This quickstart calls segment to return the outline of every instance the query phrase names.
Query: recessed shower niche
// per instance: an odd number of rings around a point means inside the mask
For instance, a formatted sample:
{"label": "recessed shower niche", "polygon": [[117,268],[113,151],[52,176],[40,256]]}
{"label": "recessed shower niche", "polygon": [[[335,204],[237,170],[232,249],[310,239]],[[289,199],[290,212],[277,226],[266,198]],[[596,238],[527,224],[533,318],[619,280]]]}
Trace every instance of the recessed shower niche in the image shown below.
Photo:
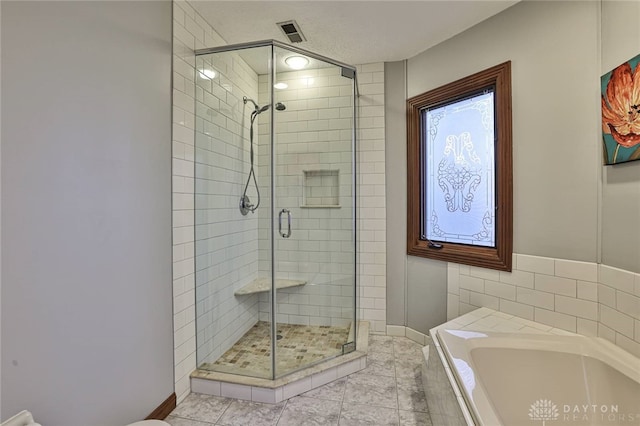
{"label": "recessed shower niche", "polygon": [[304,170],[303,187],[303,202],[301,207],[312,208],[340,208],[339,185],[339,170]]}
{"label": "recessed shower niche", "polygon": [[[355,68],[275,41],[248,44],[207,49],[196,52],[195,96],[196,128],[195,165],[196,335],[198,371],[221,373],[275,380],[356,350],[357,320],[356,316],[355,163]],[[307,67],[293,70],[286,62],[292,56],[305,57]]]}

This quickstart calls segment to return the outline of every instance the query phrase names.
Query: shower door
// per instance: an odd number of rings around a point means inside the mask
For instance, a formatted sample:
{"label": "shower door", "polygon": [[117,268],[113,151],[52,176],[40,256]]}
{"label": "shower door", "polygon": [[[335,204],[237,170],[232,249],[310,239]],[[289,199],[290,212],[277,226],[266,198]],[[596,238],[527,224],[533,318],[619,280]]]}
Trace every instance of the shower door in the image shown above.
{"label": "shower door", "polygon": [[[355,349],[355,273],[354,166],[353,136],[354,122],[354,79],[343,68],[293,51],[275,46],[274,51],[273,85],[260,84],[260,98],[273,98],[273,208],[273,266],[275,282],[271,309],[275,314],[275,378]],[[290,66],[295,61],[307,66],[296,71]]]}

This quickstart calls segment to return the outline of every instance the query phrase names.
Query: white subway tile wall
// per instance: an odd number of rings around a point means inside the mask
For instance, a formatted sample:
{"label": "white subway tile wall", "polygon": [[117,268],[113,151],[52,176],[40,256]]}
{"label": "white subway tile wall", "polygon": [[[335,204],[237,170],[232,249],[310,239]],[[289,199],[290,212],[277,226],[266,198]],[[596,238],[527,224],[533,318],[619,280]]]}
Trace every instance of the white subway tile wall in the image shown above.
{"label": "white subway tile wall", "polygon": [[[276,134],[275,159],[277,210],[285,208],[291,211],[294,225],[291,239],[276,238],[276,277],[305,280],[308,285],[279,291],[277,298],[277,322],[316,325],[347,325],[351,322],[354,291],[352,284],[353,266],[352,207],[352,80],[341,76],[340,67],[329,67],[313,70],[277,73],[277,81],[287,83],[287,90],[275,90],[275,101],[286,104],[286,111],[275,111]],[[384,179],[384,94],[383,90],[384,64],[357,66],[360,91],[357,141],[358,193],[357,231],[358,239],[359,318],[371,322],[371,332],[384,333],[386,328],[385,214]],[[268,176],[270,171],[268,138],[270,117],[266,114],[260,116],[259,176]],[[259,220],[260,274],[270,271],[269,217],[263,215]],[[306,202],[308,185],[318,181],[309,176],[325,179],[317,187],[323,200],[320,208],[316,199],[311,203]],[[269,76],[259,76],[260,104],[268,103],[270,94]],[[268,293],[260,296],[260,320],[269,320],[270,304]],[[259,182],[266,203],[270,202],[269,181]]]}
{"label": "white subway tile wall", "polygon": [[[258,320],[258,298],[256,294],[235,297],[234,292],[258,277],[258,218],[262,209],[243,217],[238,204],[250,170],[249,114],[254,106],[244,104],[243,97],[256,99],[258,90],[258,76],[237,53],[226,52],[196,58],[195,179],[195,247],[197,338],[197,363],[214,362],[246,333]],[[269,57],[265,50],[265,60]]]}
{"label": "white subway tile wall", "polygon": [[[274,112],[275,128],[275,210],[288,209],[292,218],[292,231],[290,237],[284,238],[275,233],[275,260],[276,278],[306,281],[306,285],[277,291],[277,321],[282,323],[349,327],[355,315],[353,191],[353,79],[341,77],[341,67],[331,66],[325,68],[277,73],[277,82],[286,84],[288,88],[275,91],[275,102],[282,102],[287,110]],[[270,115],[260,115],[260,176],[270,176]],[[262,276],[270,271],[271,251],[270,232],[261,232],[259,242],[261,271]],[[270,75],[259,75],[259,104],[269,104],[271,95]],[[260,320],[269,321],[271,312],[269,293],[260,296]],[[262,179],[259,183],[268,209],[271,197],[269,193],[270,179]],[[261,229],[269,230],[271,218],[266,215],[260,218]],[[285,233],[288,220],[285,214],[282,219]]]}
{"label": "white subway tile wall", "polygon": [[[211,116],[211,120],[195,123],[196,99],[199,95],[201,113],[209,114],[206,104],[213,105],[222,100],[223,85],[212,85],[210,92],[195,83],[196,61],[194,49],[227,44],[187,1],[175,0],[174,4],[173,107],[173,247],[175,374],[175,391],[180,403],[190,392],[189,374],[196,368],[195,289],[194,160],[202,154],[203,173],[207,162],[211,164],[211,153],[196,151],[195,134],[199,135],[198,147],[211,143],[211,151],[216,153],[214,138],[203,132],[228,131],[236,135],[236,142],[244,144],[242,152],[225,150],[225,161],[215,164],[232,169],[231,165],[240,158],[246,159],[246,137],[241,141],[237,137],[248,124],[239,125],[233,118],[235,111],[233,104],[226,101],[221,105],[227,112],[223,126],[221,116]],[[358,295],[359,319],[370,321],[372,332],[385,333],[386,323],[384,128],[384,63],[357,66],[359,86],[361,95],[358,101],[358,182],[357,240]],[[317,109],[317,117],[313,111],[303,112],[302,124],[295,122],[290,124],[292,132],[297,132],[312,148],[316,132],[343,132],[348,118],[342,116],[350,107],[344,104],[346,96],[327,97],[307,101],[309,107]],[[291,293],[289,297],[287,321],[304,321],[303,317],[320,317],[320,306],[304,303],[312,299],[311,295]],[[252,253],[237,261],[248,266],[249,275],[270,268],[259,258],[257,271],[251,258]],[[212,252],[197,264],[207,271],[216,271],[217,253]],[[252,228],[241,221],[234,224],[234,232],[246,236],[254,235]],[[201,211],[200,219],[206,221],[206,232],[217,232],[214,226],[219,225],[215,219]],[[341,294],[330,294],[340,310],[346,296],[341,290]],[[302,252],[289,251],[291,262],[305,261]],[[330,143],[331,152],[342,152],[340,139]],[[211,294],[204,291],[201,303],[211,303]],[[336,254],[331,260],[332,250],[341,251],[337,246],[326,252],[331,262],[337,262]],[[258,214],[247,219],[247,224],[265,219]],[[214,194],[206,194],[208,202],[218,201]],[[295,99],[279,99],[293,107]],[[218,265],[222,274],[228,266],[225,262]],[[244,82],[252,81],[241,68]],[[311,241],[299,241],[310,245],[308,252],[314,252]],[[245,241],[233,249],[239,254]],[[245,296],[248,305],[252,305],[252,296]],[[234,277],[237,283],[249,278]],[[219,177],[235,182],[234,177]],[[211,188],[203,184],[203,193]],[[246,173],[246,160],[241,162]],[[337,310],[330,315],[339,317]],[[264,236],[258,230],[258,239]],[[312,222],[322,218],[309,218]],[[223,296],[228,297],[229,287]],[[337,188],[341,195],[344,188]]]}
{"label": "white subway tile wall", "polygon": [[447,318],[452,319],[480,307],[486,307],[561,329],[586,335],[603,337],[635,355],[640,357],[640,274],[593,263],[515,254],[513,254],[513,272],[500,272],[496,281],[494,272],[464,265],[448,263],[448,293]]}
{"label": "white subway tile wall", "polygon": [[386,224],[385,173],[384,74],[384,62],[357,66],[358,80],[360,95],[358,99],[357,134],[358,145],[357,182],[357,201],[358,205],[357,216],[357,238],[359,293],[359,318],[370,322],[370,332],[384,334],[386,330]]}
{"label": "white subway tile wall", "polygon": [[174,0],[173,5],[173,137],[173,189],[173,248],[174,328],[175,364],[175,391],[179,402],[187,396],[190,390],[189,374],[195,369],[196,363],[195,295],[194,184],[195,131],[196,127],[195,113],[196,99],[195,71],[196,65],[194,49],[224,44],[224,40],[203,20],[187,2]]}

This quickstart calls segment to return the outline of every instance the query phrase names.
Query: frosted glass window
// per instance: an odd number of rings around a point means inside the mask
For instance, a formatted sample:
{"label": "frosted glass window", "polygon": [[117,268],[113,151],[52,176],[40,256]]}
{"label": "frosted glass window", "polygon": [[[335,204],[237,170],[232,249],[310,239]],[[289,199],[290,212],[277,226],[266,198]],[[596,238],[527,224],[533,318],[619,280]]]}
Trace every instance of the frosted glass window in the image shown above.
{"label": "frosted glass window", "polygon": [[424,154],[423,172],[426,178],[424,181],[422,238],[427,240],[495,247],[495,161],[494,146],[495,136],[494,113],[494,89],[490,88],[479,94],[441,106],[429,108],[422,111]]}
{"label": "frosted glass window", "polygon": [[460,264],[510,271],[512,258],[513,212],[511,93],[511,70],[510,61],[500,64],[407,99],[407,254]]}

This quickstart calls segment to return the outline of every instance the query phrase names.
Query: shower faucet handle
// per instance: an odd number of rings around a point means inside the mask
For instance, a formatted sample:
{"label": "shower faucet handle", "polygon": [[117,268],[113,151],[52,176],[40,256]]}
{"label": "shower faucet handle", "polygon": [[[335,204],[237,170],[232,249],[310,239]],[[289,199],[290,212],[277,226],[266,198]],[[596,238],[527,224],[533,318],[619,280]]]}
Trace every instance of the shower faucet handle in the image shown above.
{"label": "shower faucet handle", "polygon": [[[292,232],[291,229],[291,214],[290,210],[286,209],[282,209],[279,213],[278,221],[279,227],[279,234],[284,238],[288,238],[290,237]],[[285,212],[287,215],[287,219],[288,229],[286,233],[285,234],[282,230],[282,216]]]}
{"label": "shower faucet handle", "polygon": [[243,216],[246,216],[249,211],[253,213],[255,213],[255,207],[253,203],[251,203],[249,198],[247,195],[243,195],[240,200],[239,207],[240,211]]}

